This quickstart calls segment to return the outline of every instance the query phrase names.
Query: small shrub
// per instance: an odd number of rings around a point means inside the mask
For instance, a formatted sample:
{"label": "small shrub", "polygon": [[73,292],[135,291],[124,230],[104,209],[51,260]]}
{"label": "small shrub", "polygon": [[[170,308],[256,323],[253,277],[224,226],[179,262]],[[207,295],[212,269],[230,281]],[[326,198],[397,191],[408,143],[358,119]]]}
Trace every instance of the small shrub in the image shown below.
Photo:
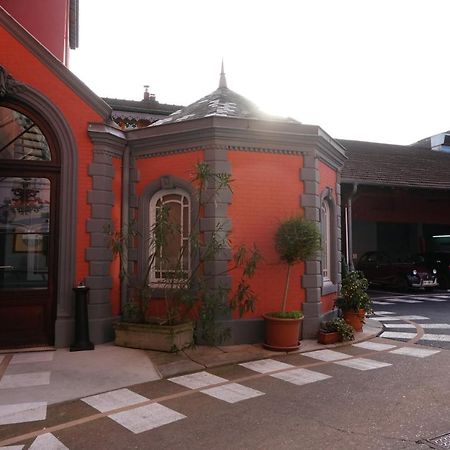
{"label": "small shrub", "polygon": [[340,318],[336,318],[329,321],[323,322],[321,323],[320,330],[326,332],[338,332],[341,340],[344,341],[349,341],[354,339],[354,334],[353,329],[350,325],[346,323],[344,319]]}
{"label": "small shrub", "polygon": [[352,311],[357,312],[362,309],[368,314],[372,313],[373,309],[372,301],[367,293],[368,285],[368,280],[366,279],[361,271],[352,271],[345,276],[342,281],[341,295],[336,301],[336,306],[343,311]]}

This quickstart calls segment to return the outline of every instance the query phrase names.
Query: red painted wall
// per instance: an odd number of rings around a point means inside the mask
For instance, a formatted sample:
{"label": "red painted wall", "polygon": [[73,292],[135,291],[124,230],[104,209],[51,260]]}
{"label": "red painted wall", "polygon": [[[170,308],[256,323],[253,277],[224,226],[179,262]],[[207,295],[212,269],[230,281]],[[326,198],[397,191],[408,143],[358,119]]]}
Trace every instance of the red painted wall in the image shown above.
{"label": "red painted wall", "polygon": [[66,60],[68,53],[68,30],[69,0],[0,0],[0,5],[12,16],[52,53],[62,62],[66,64]]}
{"label": "red painted wall", "polygon": [[[303,164],[303,158],[299,156],[239,151],[229,151],[229,158],[232,166],[233,190],[232,203],[229,209],[232,225],[231,241],[234,247],[244,243],[251,247],[254,242],[261,252],[264,259],[251,282],[252,287],[258,296],[255,313],[248,316],[259,317],[264,313],[280,310],[287,269],[286,265],[281,263],[274,247],[274,234],[281,220],[303,211],[300,207],[300,197],[303,191],[303,185],[299,180],[299,171]],[[288,303],[288,308],[299,310],[304,299],[304,291],[300,286],[300,276],[303,271],[303,264],[298,264],[292,271]],[[237,285],[240,274],[233,274],[233,287]]]}
{"label": "red painted wall", "polygon": [[450,197],[435,196],[431,193],[427,195],[410,192],[403,190],[391,193],[379,191],[371,193],[359,193],[353,201],[353,209],[352,214],[354,220],[360,220],[399,223],[417,223],[440,224],[450,224],[450,209],[442,206],[450,202]]}
{"label": "red painted wall", "polygon": [[337,297],[337,294],[333,293],[321,297],[321,313],[325,313],[332,310],[334,308],[334,304]]}
{"label": "red painted wall", "polygon": [[203,149],[191,152],[172,155],[140,159],[136,159],[136,169],[139,170],[140,176],[140,180],[136,188],[137,195],[141,195],[142,191],[147,185],[165,175],[172,175],[190,182],[193,178],[195,173],[195,166],[198,161],[203,161],[204,157]]}
{"label": "red painted wall", "polygon": [[0,28],[1,63],[10,74],[16,79],[24,82],[40,92],[59,108],[72,130],[78,150],[78,193],[76,259],[76,282],[88,276],[88,264],[85,259],[85,250],[89,245],[89,236],[86,231],[86,220],[90,215],[90,207],[87,203],[87,191],[91,190],[91,178],[88,174],[88,166],[92,161],[92,143],[88,137],[87,130],[89,122],[101,122],[102,118],[78,97],[76,93],[65,83],[54,75],[52,71],[33,55],[5,30]]}

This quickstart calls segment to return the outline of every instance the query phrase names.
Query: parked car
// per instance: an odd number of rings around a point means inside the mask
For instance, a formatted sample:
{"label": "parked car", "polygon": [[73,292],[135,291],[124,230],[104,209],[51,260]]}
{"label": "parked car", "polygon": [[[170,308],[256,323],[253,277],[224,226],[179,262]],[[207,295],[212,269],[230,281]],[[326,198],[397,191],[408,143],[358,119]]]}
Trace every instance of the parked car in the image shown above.
{"label": "parked car", "polygon": [[427,253],[424,253],[420,255],[422,257],[425,264],[428,268],[436,268],[437,272],[439,286],[444,289],[450,289],[450,252],[431,252]]}
{"label": "parked car", "polygon": [[363,254],[357,263],[357,269],[362,271],[368,280],[370,284],[394,288],[404,290],[410,288],[422,288],[431,289],[438,286],[437,269],[435,268],[430,269],[425,263],[423,258],[407,258],[409,259],[394,258],[384,252],[376,251],[373,251]]}

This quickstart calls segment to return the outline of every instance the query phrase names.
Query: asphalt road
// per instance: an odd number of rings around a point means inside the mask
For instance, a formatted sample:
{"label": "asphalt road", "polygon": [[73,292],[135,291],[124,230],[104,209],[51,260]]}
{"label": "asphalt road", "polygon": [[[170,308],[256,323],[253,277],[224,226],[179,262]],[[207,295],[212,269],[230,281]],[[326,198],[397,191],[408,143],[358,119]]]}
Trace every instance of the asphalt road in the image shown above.
{"label": "asphalt road", "polygon": [[424,441],[450,432],[450,351],[376,338],[366,343],[337,348],[332,352],[295,354],[277,357],[251,366],[231,365],[213,369],[184,378],[154,381],[95,397],[49,406],[46,421],[0,426],[0,446],[25,445],[26,449],[110,450],[115,449],[303,449],[307,450],[392,449],[426,449],[432,447]]}
{"label": "asphalt road", "polygon": [[[369,291],[374,301],[375,318],[383,323],[385,331],[381,336],[403,341],[414,339],[422,345],[441,348],[450,349],[450,292],[444,291],[435,291],[431,292],[415,291],[404,293],[384,291]],[[411,334],[417,335],[413,338]]]}

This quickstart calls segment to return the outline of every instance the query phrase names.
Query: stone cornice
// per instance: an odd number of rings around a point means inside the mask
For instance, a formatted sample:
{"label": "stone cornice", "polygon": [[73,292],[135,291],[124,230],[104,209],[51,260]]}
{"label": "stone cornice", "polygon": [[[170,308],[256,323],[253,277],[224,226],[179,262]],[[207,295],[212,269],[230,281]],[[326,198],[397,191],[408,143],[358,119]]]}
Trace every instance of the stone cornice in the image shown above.
{"label": "stone cornice", "polygon": [[134,155],[141,158],[168,153],[173,153],[189,151],[197,147],[201,148],[213,142],[219,145],[224,145],[231,150],[278,153],[287,154],[301,154],[317,151],[319,157],[334,168],[340,169],[346,158],[343,147],[317,126],[243,119],[216,117],[210,117],[201,119],[128,131],[127,135],[130,147]]}
{"label": "stone cornice", "polygon": [[122,131],[104,124],[89,124],[88,129],[88,134],[94,145],[94,153],[107,155],[119,158],[121,158],[127,145],[126,137]]}
{"label": "stone cornice", "polygon": [[25,29],[11,16],[0,6],[0,26],[5,29],[38,58],[48,67],[71,89],[85,102],[105,120],[108,120],[112,111],[110,107],[99,97],[94,93],[82,82],[49,51],[41,44]]}

